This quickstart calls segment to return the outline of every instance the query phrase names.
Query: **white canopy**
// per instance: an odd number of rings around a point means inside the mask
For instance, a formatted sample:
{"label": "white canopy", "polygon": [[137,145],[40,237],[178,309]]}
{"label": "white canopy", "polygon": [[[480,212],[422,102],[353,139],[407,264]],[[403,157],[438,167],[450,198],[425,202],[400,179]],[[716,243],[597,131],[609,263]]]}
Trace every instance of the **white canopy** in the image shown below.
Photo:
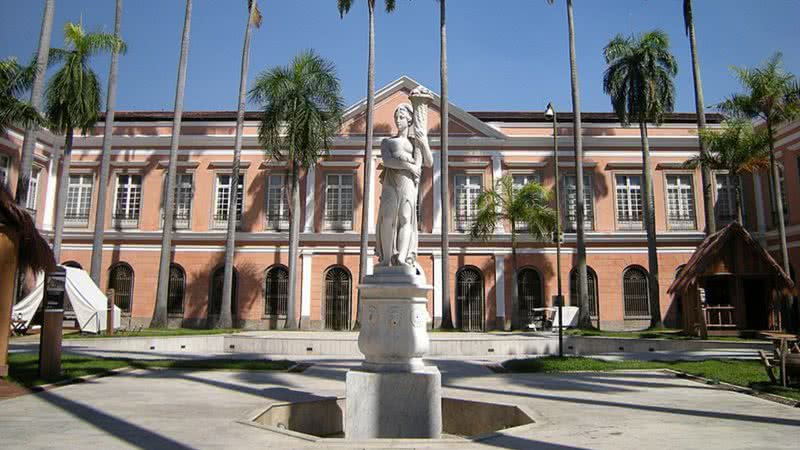
{"label": "white canopy", "polygon": [[[66,272],[66,301],[70,302],[76,315],[79,327],[83,332],[97,333],[106,329],[107,307],[107,298],[86,272],[80,269],[65,266]],[[27,326],[33,318],[45,294],[44,283],[45,275],[41,272],[37,277],[37,283],[32,292],[24,299],[13,306],[12,318],[23,320]],[[114,305],[114,322],[115,328],[120,328],[121,318],[121,310]]]}

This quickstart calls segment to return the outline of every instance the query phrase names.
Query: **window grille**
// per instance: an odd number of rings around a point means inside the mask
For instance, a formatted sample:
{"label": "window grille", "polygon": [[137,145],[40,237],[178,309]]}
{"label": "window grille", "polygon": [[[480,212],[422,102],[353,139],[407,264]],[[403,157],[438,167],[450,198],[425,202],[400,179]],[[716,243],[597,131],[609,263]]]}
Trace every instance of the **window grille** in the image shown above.
{"label": "window grille", "polygon": [[134,273],[131,267],[124,263],[119,263],[112,267],[109,276],[109,289],[114,289],[114,297],[115,303],[124,313],[130,313],[132,306]]}
{"label": "window grille", "polygon": [[[598,295],[597,276],[593,269],[587,266],[587,288],[589,304],[589,311],[590,315],[594,320],[598,317],[599,306]],[[570,302],[572,306],[580,306],[578,303],[577,280],[578,274],[577,267],[571,271],[570,278]]]}
{"label": "window grille", "polygon": [[93,187],[93,174],[71,174],[69,177],[69,183],[67,195],[67,200],[65,208],[65,223],[67,226],[80,227],[88,227],[91,204]]}
{"label": "window grille", "polygon": [[136,175],[122,174],[117,176],[117,186],[114,212],[112,217],[114,226],[122,228],[134,228],[138,227],[142,199],[142,179],[141,175]]}
{"label": "window grille", "polygon": [[[228,174],[218,174],[216,180],[214,212],[212,220],[213,229],[226,229],[228,225],[228,221],[230,194],[232,186],[232,175]],[[243,202],[243,193],[244,175],[240,173],[237,187],[236,196],[236,225],[238,228],[241,224]]]}
{"label": "window grille", "polygon": [[455,199],[456,203],[455,214],[455,229],[460,232],[467,232],[471,229],[478,211],[477,200],[482,191],[482,179],[481,175],[457,175],[455,178]]}
{"label": "window grille", "polygon": [[[219,266],[214,272],[212,277],[210,303],[209,304],[209,315],[219,315],[221,311],[224,282],[224,266]],[[235,317],[238,292],[238,272],[234,267],[232,278],[231,315]]]}
{"label": "window grille", "polygon": [[731,175],[722,173],[715,174],[716,185],[715,214],[717,224],[721,227],[737,219],[736,206],[736,196],[735,177]]}
{"label": "window grille", "polygon": [[[540,177],[538,173],[534,172],[529,174],[516,174],[512,175],[512,185],[515,191],[519,190],[526,185],[532,182],[540,183]],[[517,220],[519,221],[515,221],[515,231],[527,231],[528,227],[526,222]]]}
{"label": "window grille", "polygon": [[168,287],[168,314],[182,315],[184,308],[184,301],[186,282],[185,272],[178,264],[171,264],[170,267]]}
{"label": "window grille", "polygon": [[[191,228],[191,214],[193,194],[193,174],[189,173],[182,173],[176,175],[176,183],[174,187],[174,220],[173,225],[174,229],[187,229]],[[162,189],[161,212],[162,228],[164,221],[165,214],[164,209],[165,203],[166,175],[164,181],[164,188]]]}
{"label": "window grille", "polygon": [[8,187],[7,184],[9,180],[10,161],[10,157],[4,154],[0,154],[0,186],[4,187]]}
{"label": "window grille", "polygon": [[265,316],[287,316],[288,292],[288,279],[289,281],[288,271],[283,267],[277,267],[268,269],[265,282]]}
{"label": "window grille", "polygon": [[623,279],[624,318],[629,319],[650,319],[650,314],[649,295],[647,275],[642,269],[634,267],[628,269],[624,272]]}
{"label": "window grille", "polygon": [[339,231],[352,230],[353,226],[353,175],[347,174],[329,174],[326,179],[325,227],[326,229]]}
{"label": "window grille", "polygon": [[457,275],[456,284],[456,305],[458,309],[459,327],[464,331],[483,331],[484,327],[483,315],[484,307],[483,284],[481,274],[479,271],[473,268],[462,268]]}
{"label": "window grille", "polygon": [[639,230],[643,228],[643,214],[642,203],[643,201],[641,176],[637,175],[616,175],[616,194],[617,216],[618,229],[634,229]]}
{"label": "window grille", "polygon": [[335,330],[346,330],[350,328],[351,283],[350,275],[344,268],[334,267],[325,273],[325,328]]}
{"label": "window grille", "polygon": [[273,230],[289,230],[289,191],[287,187],[287,176],[280,174],[267,175],[266,217],[267,223],[267,228]]}
{"label": "window grille", "polygon": [[693,179],[692,175],[686,174],[671,174],[666,176],[667,190],[667,213],[669,228],[673,230],[692,230],[696,229],[695,201],[693,187]]}
{"label": "window grille", "polygon": [[[566,231],[573,231],[577,229],[577,192],[576,181],[577,179],[575,174],[567,174],[562,177],[563,183],[563,198],[565,218],[564,223]],[[594,210],[593,199],[593,187],[591,175],[583,175],[584,211],[584,229],[588,231],[593,230],[593,214]]]}
{"label": "window grille", "polygon": [[519,312],[522,325],[533,323],[534,319],[534,313],[533,309],[544,307],[542,288],[542,281],[539,274],[535,269],[527,268],[519,271],[517,282],[518,288]]}

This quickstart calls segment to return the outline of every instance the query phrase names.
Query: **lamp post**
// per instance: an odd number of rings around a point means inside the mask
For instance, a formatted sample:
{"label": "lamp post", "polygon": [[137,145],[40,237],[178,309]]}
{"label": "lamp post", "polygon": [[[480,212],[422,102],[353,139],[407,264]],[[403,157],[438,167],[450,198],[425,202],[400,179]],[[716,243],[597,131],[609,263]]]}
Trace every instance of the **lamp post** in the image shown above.
{"label": "lamp post", "polygon": [[559,172],[558,147],[557,114],[552,105],[552,103],[548,103],[545,113],[545,118],[553,122],[554,168],[555,192],[556,201],[555,205],[556,221],[556,247],[557,259],[556,263],[557,281],[557,290],[556,303],[558,310],[558,338],[559,344],[558,349],[559,353],[559,357],[563,357],[563,312],[562,310],[563,302],[561,264],[561,229],[560,206]]}

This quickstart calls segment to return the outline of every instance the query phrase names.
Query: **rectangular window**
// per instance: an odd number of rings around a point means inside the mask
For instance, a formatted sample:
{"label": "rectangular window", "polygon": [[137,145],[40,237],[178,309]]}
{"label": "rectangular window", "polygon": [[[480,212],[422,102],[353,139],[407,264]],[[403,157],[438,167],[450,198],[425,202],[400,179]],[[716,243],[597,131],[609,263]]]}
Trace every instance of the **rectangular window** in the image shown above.
{"label": "rectangular window", "polygon": [[[576,185],[577,179],[575,173],[562,176],[562,183],[564,192],[562,197],[564,205],[565,220],[564,227],[566,231],[574,231],[577,227],[577,189]],[[593,191],[592,176],[589,174],[583,174],[584,212],[584,229],[588,231],[593,230]]]}
{"label": "rectangular window", "polygon": [[736,191],[734,182],[735,178],[731,175],[723,173],[717,173],[715,176],[716,185],[715,212],[716,221],[719,227],[723,226],[735,220],[737,216],[736,211]]}
{"label": "rectangular window", "polygon": [[117,184],[115,206],[113,216],[113,226],[123,228],[134,228],[138,227],[142,198],[142,179],[141,175],[127,174],[121,174],[117,176]]}
{"label": "rectangular window", "polygon": [[455,211],[455,229],[460,232],[468,232],[472,226],[478,211],[477,206],[477,200],[482,191],[482,175],[474,174],[476,175],[459,175],[455,176],[455,200],[456,204]]}
{"label": "rectangular window", "polygon": [[31,176],[29,180],[28,189],[28,193],[26,201],[26,208],[32,217],[36,218],[36,210],[38,202],[38,193],[39,179],[41,168],[37,167],[32,167]]}
{"label": "rectangular window", "polygon": [[93,183],[94,179],[92,174],[70,174],[69,179],[65,216],[65,225],[73,227],[84,227],[88,226],[92,199]]}
{"label": "rectangular window", "polygon": [[[512,174],[512,184],[515,190],[515,191],[520,189],[531,182],[540,183],[540,177],[538,173],[535,172],[527,174]],[[515,230],[520,231],[527,231],[527,224],[518,220],[515,224]]]}
{"label": "rectangular window", "polygon": [[619,229],[639,230],[643,228],[643,205],[642,184],[640,175],[633,175],[621,174],[615,176],[616,182],[617,225]]}
{"label": "rectangular window", "polygon": [[[218,174],[216,178],[215,199],[213,214],[213,228],[218,229],[226,229],[228,225],[229,202],[232,185],[232,174]],[[243,206],[243,191],[244,175],[240,173],[236,193],[236,227],[240,226]]]}
{"label": "rectangular window", "polygon": [[[174,229],[189,229],[191,226],[191,216],[193,193],[193,173],[180,173],[176,175],[176,181],[174,193],[174,220],[173,225]],[[162,228],[164,220],[164,214],[166,179],[165,175],[164,182],[164,188],[162,189],[161,212]]]}
{"label": "rectangular window", "polygon": [[10,162],[10,158],[8,155],[0,154],[0,186],[6,187],[9,179]]}
{"label": "rectangular window", "polygon": [[667,189],[667,209],[668,225],[671,230],[696,230],[695,215],[695,203],[693,187],[693,177],[689,174],[668,174],[666,177]]}
{"label": "rectangular window", "polygon": [[266,228],[274,230],[288,230],[289,226],[289,191],[287,187],[287,177],[283,174],[273,174],[267,176],[266,215]]}
{"label": "rectangular window", "polygon": [[325,228],[329,230],[339,230],[337,231],[351,230],[353,226],[353,188],[354,176],[350,174],[330,174],[326,176],[325,223]]}
{"label": "rectangular window", "polygon": [[789,218],[789,210],[786,192],[785,175],[785,171],[782,166],[778,166],[779,177],[780,193],[781,202],[784,216],[784,222],[788,224]]}

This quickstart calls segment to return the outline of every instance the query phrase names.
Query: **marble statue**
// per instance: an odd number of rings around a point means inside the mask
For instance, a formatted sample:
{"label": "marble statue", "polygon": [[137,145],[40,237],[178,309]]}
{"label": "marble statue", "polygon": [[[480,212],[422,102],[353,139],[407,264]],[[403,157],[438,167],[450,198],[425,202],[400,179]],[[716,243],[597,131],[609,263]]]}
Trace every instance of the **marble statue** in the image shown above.
{"label": "marble statue", "polygon": [[378,267],[395,266],[415,267],[418,245],[418,229],[416,212],[422,167],[432,167],[433,159],[427,136],[428,106],[433,97],[430,91],[420,86],[412,91],[409,97],[411,104],[403,103],[396,108],[394,118],[398,130],[396,135],[381,142],[381,154],[384,169],[380,177],[382,188],[376,231],[376,253],[379,259]]}

